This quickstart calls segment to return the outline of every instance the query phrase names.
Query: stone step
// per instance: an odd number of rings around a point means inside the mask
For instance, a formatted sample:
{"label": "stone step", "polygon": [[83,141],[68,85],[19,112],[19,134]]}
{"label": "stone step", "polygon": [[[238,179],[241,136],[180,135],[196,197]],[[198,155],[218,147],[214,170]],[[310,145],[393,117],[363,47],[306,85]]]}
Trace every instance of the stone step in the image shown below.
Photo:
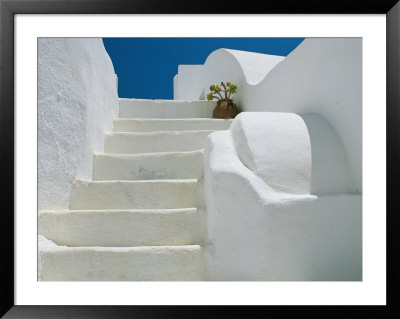
{"label": "stone step", "polygon": [[198,186],[197,179],[179,179],[175,180],[121,181],[87,181],[75,180],[72,184],[69,209],[75,210],[98,209],[143,209],[162,208],[160,209],[197,207],[198,203],[197,199],[198,191],[202,188]]}
{"label": "stone step", "polygon": [[114,132],[144,132],[167,131],[179,131],[202,130],[225,130],[229,129],[232,119],[203,119],[199,118],[177,119],[138,119],[122,118],[120,119],[114,119]]}
{"label": "stone step", "polygon": [[141,153],[164,152],[171,152],[190,151],[203,149],[205,146],[207,136],[214,131],[212,130],[198,130],[194,131],[166,131],[158,132],[124,133],[117,133],[106,135],[105,140],[105,153],[134,154]]}
{"label": "stone step", "polygon": [[204,237],[204,212],[195,208],[184,208],[182,209],[158,209],[124,210],[78,210],[56,211],[40,211],[39,216],[39,233],[58,245],[63,245],[72,247],[85,246],[122,247],[140,246],[185,245],[200,244]]}
{"label": "stone step", "polygon": [[70,247],[53,245],[42,249],[39,245],[39,280],[44,281],[200,281],[205,279],[205,270],[202,250],[199,245],[171,246],[114,247]]}
{"label": "stone step", "polygon": [[184,179],[201,178],[203,175],[203,150],[186,152],[167,152],[136,154],[95,154],[93,165],[93,180],[143,180],[166,179]]}
{"label": "stone step", "polygon": [[216,101],[192,100],[157,100],[135,99],[119,98],[119,117],[122,118],[212,118],[212,112],[216,105]]}

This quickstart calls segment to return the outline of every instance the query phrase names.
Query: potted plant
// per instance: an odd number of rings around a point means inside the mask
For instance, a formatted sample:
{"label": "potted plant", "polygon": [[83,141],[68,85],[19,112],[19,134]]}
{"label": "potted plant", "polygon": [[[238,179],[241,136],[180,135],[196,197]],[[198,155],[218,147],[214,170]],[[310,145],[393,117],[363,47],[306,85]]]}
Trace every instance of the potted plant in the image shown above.
{"label": "potted plant", "polygon": [[210,87],[210,92],[207,96],[207,100],[210,101],[214,99],[218,99],[217,104],[213,111],[213,118],[234,118],[238,113],[237,107],[235,102],[231,98],[232,94],[236,93],[237,89],[237,85],[235,83],[227,82],[221,82],[221,86],[212,84]]}

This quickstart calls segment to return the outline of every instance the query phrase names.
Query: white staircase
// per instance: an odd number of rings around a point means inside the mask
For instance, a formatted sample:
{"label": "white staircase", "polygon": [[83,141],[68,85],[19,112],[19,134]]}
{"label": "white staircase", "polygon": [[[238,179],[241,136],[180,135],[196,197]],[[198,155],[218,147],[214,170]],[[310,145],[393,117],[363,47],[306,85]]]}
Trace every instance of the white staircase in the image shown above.
{"label": "white staircase", "polygon": [[215,102],[192,101],[120,99],[120,118],[114,120],[114,133],[105,137],[105,154],[94,154],[93,171],[93,181],[73,181],[69,210],[59,211],[40,211],[39,216],[39,233],[46,238],[41,241],[39,279],[53,281],[152,281],[206,280],[206,272],[201,245],[204,239],[205,215],[203,200],[203,149],[207,135],[216,130],[228,129],[232,120],[211,119]]}

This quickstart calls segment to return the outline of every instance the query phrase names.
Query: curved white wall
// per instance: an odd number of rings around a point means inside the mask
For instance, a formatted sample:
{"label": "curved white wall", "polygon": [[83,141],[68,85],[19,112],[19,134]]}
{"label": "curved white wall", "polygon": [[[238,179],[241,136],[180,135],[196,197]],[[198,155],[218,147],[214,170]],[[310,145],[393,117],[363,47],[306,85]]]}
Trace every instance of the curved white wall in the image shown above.
{"label": "curved white wall", "polygon": [[302,113],[316,113],[327,120],[340,139],[344,146],[347,154],[355,188],[357,192],[362,192],[362,54],[362,43],[360,38],[311,38],[305,40],[283,61],[272,70],[265,79],[256,86],[247,86],[242,98],[244,110],[249,111],[270,111]]}
{"label": "curved white wall", "polygon": [[[318,115],[326,120],[339,140],[338,143],[343,145],[349,168],[347,181],[341,181],[342,185],[351,183],[344,188],[350,192],[362,193],[362,42],[360,38],[307,38],[294,50],[286,57],[280,57],[233,50],[221,49],[212,52],[207,59],[202,69],[204,82],[202,88],[207,94],[210,83],[217,83],[223,81],[230,81],[238,83],[238,90],[234,97],[238,104],[238,108],[243,111],[280,112],[290,112],[300,114],[314,114]],[[329,165],[324,168],[329,170]]]}
{"label": "curved white wall", "polygon": [[[215,132],[209,135],[205,152],[205,194],[207,210],[208,239],[205,246],[207,263],[211,280],[248,280],[353,281],[362,279],[362,221],[361,208],[362,196],[357,194],[324,194],[317,197],[304,190],[302,195],[297,193],[298,180],[294,176],[302,176],[302,186],[310,182],[309,176],[311,151],[308,140],[308,128],[300,117],[290,113],[250,113],[241,114],[234,120],[230,130]],[[274,182],[280,179],[286,183],[286,193],[270,184],[256,171],[244,164],[249,160],[240,160],[240,154],[251,154],[251,162],[258,163],[268,157],[264,151],[274,153],[269,156],[282,159],[282,163],[273,163]],[[277,129],[276,135],[253,139],[250,131],[268,133],[263,122],[278,121],[281,125]],[[293,125],[296,124],[296,136],[286,135]],[[237,140],[250,141],[258,144],[249,147],[244,143],[236,143]],[[299,156],[306,159],[297,164],[289,159]],[[318,118],[307,119],[323,127]],[[245,129],[236,130],[238,125]],[[239,122],[248,122],[244,126]]]}
{"label": "curved white wall", "polygon": [[311,145],[312,156],[311,189],[311,193],[317,195],[326,194],[349,193],[357,193],[357,189],[352,176],[347,154],[343,144],[331,125],[322,117],[316,114],[300,114],[307,127]]}
{"label": "curved white wall", "polygon": [[[207,95],[209,91],[210,84],[216,84],[229,81],[238,84],[238,91],[233,97],[238,103],[239,110],[247,110],[245,107],[246,101],[243,99],[246,88],[248,84],[257,84],[279,63],[285,59],[285,57],[272,55],[268,55],[250,52],[226,49],[218,49],[209,55],[203,67],[202,76],[202,88]],[[192,85],[196,84],[192,81]]]}
{"label": "curved white wall", "polygon": [[233,120],[230,130],[237,154],[242,163],[254,173],[262,178],[264,182],[273,189],[278,191],[299,194],[310,194],[312,160],[310,139],[307,128],[302,118],[296,114],[292,113],[284,113],[272,112],[268,113],[248,112],[242,112]]}
{"label": "curved white wall", "polygon": [[106,52],[101,38],[39,38],[38,44],[38,158],[39,210],[48,209],[60,209],[68,207],[71,183],[74,178],[91,179],[92,173],[93,151],[103,152],[104,135],[105,131],[112,132],[112,117],[116,116],[118,108],[118,98],[115,74],[111,60]]}
{"label": "curved white wall", "polygon": [[[202,69],[203,85],[195,90],[205,89],[206,94],[211,83],[226,81],[236,82],[239,88],[234,98],[243,112],[234,120],[229,131],[210,133],[205,153],[205,194],[207,211],[208,239],[205,248],[211,279],[218,280],[362,280],[362,272],[362,46],[361,38],[311,38],[304,40],[287,58],[222,49],[210,53]],[[186,84],[199,85],[188,79]]]}
{"label": "curved white wall", "polygon": [[[221,52],[230,54],[235,57],[236,61],[240,66],[247,83],[251,85],[255,85],[262,81],[273,68],[279,63],[285,59],[283,56],[271,55],[229,49],[226,49]],[[209,60],[204,64],[207,64],[211,61]],[[210,70],[207,71],[210,72]]]}

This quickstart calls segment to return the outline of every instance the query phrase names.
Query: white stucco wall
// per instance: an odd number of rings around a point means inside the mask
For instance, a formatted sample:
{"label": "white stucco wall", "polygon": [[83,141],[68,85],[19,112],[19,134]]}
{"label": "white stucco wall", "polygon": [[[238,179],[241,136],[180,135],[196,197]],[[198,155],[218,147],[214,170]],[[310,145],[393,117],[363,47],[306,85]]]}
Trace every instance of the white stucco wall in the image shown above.
{"label": "white stucco wall", "polygon": [[39,210],[48,209],[60,209],[68,207],[71,184],[74,178],[91,179],[92,173],[93,151],[103,152],[104,132],[112,132],[112,119],[118,112],[118,97],[116,85],[116,78],[112,63],[105,49],[101,38],[38,38],[38,160]]}
{"label": "white stucco wall", "polygon": [[264,182],[277,191],[299,194],[309,194],[310,192],[312,162],[310,138],[305,123],[299,115],[292,113],[284,113],[272,112],[267,114],[255,112],[242,112],[235,119],[230,128],[232,138],[238,157],[244,165],[257,175],[261,177]]}
{"label": "white stucco wall", "polygon": [[[210,84],[215,84],[229,81],[237,83],[240,91],[245,83],[257,84],[279,63],[285,58],[283,56],[269,55],[229,49],[218,49],[209,55],[204,65],[178,65],[178,73],[174,79],[174,99],[204,99],[209,92]],[[238,102],[241,102],[239,93],[234,96]]]}
{"label": "white stucco wall", "polygon": [[203,88],[207,95],[210,84],[225,81],[237,82],[238,86],[237,94],[233,95],[240,111],[275,112],[291,112],[299,114],[314,114],[323,118],[327,121],[338,138],[337,143],[344,145],[345,153],[350,169],[347,173],[351,178],[348,188],[353,192],[362,193],[362,40],[358,38],[307,38],[294,50],[286,57],[281,57],[234,50],[220,49],[211,53],[203,66]]}
{"label": "white stucco wall", "polygon": [[[205,194],[207,210],[207,226],[208,232],[205,253],[211,280],[251,280],[350,281],[362,279],[362,234],[361,195],[347,193],[342,188],[339,194],[332,193],[316,196],[307,191],[311,183],[311,147],[312,140],[308,138],[308,127],[301,117],[292,113],[249,113],[240,114],[233,122],[230,130],[210,133],[205,151]],[[313,125],[323,127],[327,124],[318,117],[308,119]],[[327,145],[335,147],[335,139],[328,135]],[[268,127],[263,124],[277,121],[280,125]],[[255,138],[260,132],[264,134],[264,138]],[[296,134],[288,134],[295,127]],[[276,162],[273,158],[281,158],[281,162]],[[329,131],[326,127],[322,131]],[[246,154],[245,158],[239,154]]]}
{"label": "white stucco wall", "polygon": [[224,81],[236,82],[239,88],[234,98],[240,110],[245,111],[234,120],[229,131],[212,133],[209,137],[205,152],[205,192],[207,211],[208,240],[205,246],[207,263],[213,280],[362,280],[362,58],[362,43],[360,38],[312,38],[304,40],[289,56],[274,59],[270,56],[258,57],[253,53],[219,49],[210,54],[203,67],[203,89],[207,92],[209,84]]}
{"label": "white stucco wall", "polygon": [[293,112],[298,114],[309,113],[317,114],[326,119],[332,127],[345,147],[351,170],[355,191],[362,193],[362,40],[358,38],[310,38],[305,40],[265,77],[265,79],[256,86],[247,85],[242,97],[244,110],[251,111]]}
{"label": "white stucco wall", "polygon": [[233,98],[237,103],[239,111],[247,111],[246,106],[248,102],[244,99],[246,90],[249,85],[253,85],[257,86],[259,82],[263,80],[275,67],[286,58],[282,56],[269,55],[243,51],[226,49],[218,49],[210,54],[204,63],[203,88],[207,94],[209,91],[210,84],[230,81],[236,83],[238,87],[237,93],[233,95]]}
{"label": "white stucco wall", "polygon": [[[237,80],[245,80],[245,82],[251,85],[255,85],[262,81],[275,66],[286,58],[283,56],[272,55],[229,49],[218,49],[209,55],[204,65],[205,81],[205,88],[208,89],[210,85],[206,82],[214,83],[230,81],[235,83],[235,80],[229,78],[222,80],[227,76],[220,73],[220,68],[225,68],[223,69],[229,71],[233,74],[235,73],[243,78]],[[225,59],[233,64],[227,63],[220,63],[225,60]]]}
{"label": "white stucco wall", "polygon": [[178,73],[174,81],[174,100],[184,100],[193,99],[197,100],[201,99],[205,99],[205,95],[202,88],[203,78],[203,65],[178,65]]}

